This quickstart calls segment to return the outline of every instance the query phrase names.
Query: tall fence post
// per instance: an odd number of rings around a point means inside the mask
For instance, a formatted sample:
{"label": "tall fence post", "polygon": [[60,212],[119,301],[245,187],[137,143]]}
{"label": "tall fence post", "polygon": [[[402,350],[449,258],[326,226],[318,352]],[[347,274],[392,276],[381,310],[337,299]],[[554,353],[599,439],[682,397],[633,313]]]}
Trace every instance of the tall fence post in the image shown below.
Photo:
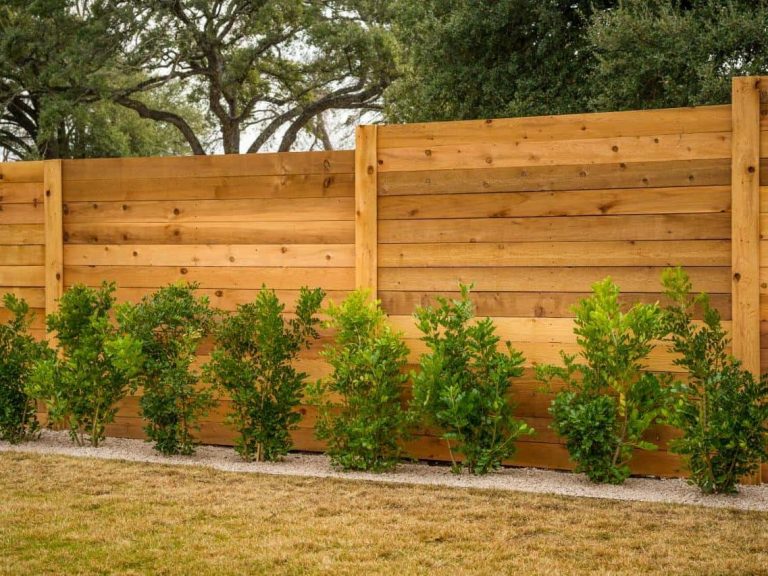
{"label": "tall fence post", "polygon": [[[760,77],[737,77],[732,80],[732,310],[732,343],[734,356],[742,361],[744,366],[758,378],[761,370],[760,359],[760,165]],[[759,469],[754,477],[744,478],[744,482],[761,483],[761,473]]]}
{"label": "tall fence post", "polygon": [[356,127],[355,164],[355,265],[356,289],[369,289],[373,298],[377,298],[377,244],[378,240],[377,227],[377,185],[378,175],[377,152],[377,127],[370,125]]}
{"label": "tall fence post", "polygon": [[56,311],[58,306],[58,302],[63,292],[63,225],[62,221],[63,205],[62,176],[62,165],[61,160],[46,160],[44,164],[44,228],[45,250],[45,307],[46,315]]}

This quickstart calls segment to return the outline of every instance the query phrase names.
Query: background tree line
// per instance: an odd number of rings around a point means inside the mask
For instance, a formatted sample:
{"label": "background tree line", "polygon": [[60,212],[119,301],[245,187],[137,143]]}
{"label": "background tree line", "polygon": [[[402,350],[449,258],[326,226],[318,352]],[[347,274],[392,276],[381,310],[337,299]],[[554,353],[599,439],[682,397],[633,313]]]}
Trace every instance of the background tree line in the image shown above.
{"label": "background tree line", "polygon": [[768,0],[5,0],[0,7],[0,147],[6,158],[33,158],[258,152],[267,150],[328,149],[347,143],[353,123],[381,119],[391,122],[462,119],[715,104],[729,101],[731,75],[768,73]]}

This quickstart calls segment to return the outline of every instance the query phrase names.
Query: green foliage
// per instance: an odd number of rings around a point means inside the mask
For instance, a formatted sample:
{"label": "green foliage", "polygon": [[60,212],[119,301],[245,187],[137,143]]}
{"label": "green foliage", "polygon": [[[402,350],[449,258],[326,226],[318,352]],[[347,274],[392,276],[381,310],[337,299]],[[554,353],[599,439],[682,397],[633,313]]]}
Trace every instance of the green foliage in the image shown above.
{"label": "green foliage", "polygon": [[402,73],[386,94],[387,114],[392,121],[417,122],[584,112],[590,97],[590,83],[585,80],[594,63],[585,35],[591,13],[614,6],[614,0],[447,0],[397,0],[393,30],[400,43],[399,69]]}
{"label": "green foliage", "polygon": [[68,427],[72,440],[83,446],[87,440],[96,448],[105,436],[105,426],[113,421],[116,411],[116,403],[125,396],[134,383],[142,362],[141,343],[115,327],[109,317],[114,303],[114,284],[103,283],[98,290],[78,284],[65,292],[60,300],[58,312],[48,315],[47,329],[56,333],[58,355],[44,358],[35,365],[26,391],[28,395],[46,402],[50,422]]}
{"label": "green foliage", "polygon": [[197,284],[177,283],[164,287],[145,297],[137,304],[125,304],[118,309],[118,317],[125,330],[142,344],[144,359],[140,380],[143,390],[140,402],[141,414],[146,421],[145,432],[160,453],[167,455],[179,454],[188,455],[194,452],[195,439],[192,432],[198,428],[198,420],[216,404],[211,389],[198,384],[199,374],[191,368],[199,343],[212,332],[215,315],[206,297],[196,297]]}
{"label": "green foliage", "polygon": [[400,442],[407,430],[410,415],[402,408],[402,389],[408,377],[404,373],[408,351],[400,335],[391,329],[378,301],[373,301],[365,290],[351,293],[340,305],[330,304],[326,310],[330,318],[326,326],[336,330],[335,342],[324,349],[322,355],[332,368],[331,375],[308,388],[309,399],[318,409],[316,432],[319,439],[327,441],[329,454],[333,464],[346,470],[362,470],[383,471],[395,468],[402,453]]}
{"label": "green foliage", "polygon": [[664,332],[664,314],[657,304],[636,304],[626,313],[621,312],[618,288],[609,277],[593,286],[593,295],[574,306],[577,342],[581,348],[580,358],[562,353],[563,366],[537,365],[537,376],[548,385],[559,379],[565,386],[556,396],[550,408],[553,419],[552,429],[565,438],[570,457],[577,463],[577,471],[584,472],[593,482],[622,483],[630,474],[629,465],[634,449],[655,450],[655,445],[643,439],[643,433],[653,424],[662,420],[669,404],[670,376],[661,376],[644,371],[644,362],[654,347],[654,341],[662,337]]}
{"label": "green foliage", "polygon": [[[118,54],[122,43],[130,36],[129,27],[121,24],[125,8],[105,7],[105,0],[4,0],[0,8],[0,145],[10,156],[23,159],[178,154],[188,149],[183,137],[173,126],[141,118],[133,111],[106,100],[105,84],[139,82],[147,78],[132,71],[129,78],[117,73]],[[149,106],[163,106],[170,111],[183,114],[194,127],[202,124],[202,116],[195,105],[185,102],[181,95],[164,88],[142,99]]]}
{"label": "green foliage", "polygon": [[[511,405],[508,398],[510,379],[522,375],[524,357],[507,342],[505,351],[498,350],[499,340],[492,319],[486,318],[473,323],[474,307],[470,299],[470,286],[461,285],[461,300],[439,298],[436,306],[420,307],[415,313],[417,324],[430,351],[420,357],[420,371],[412,373],[413,387],[413,405],[429,422],[438,426],[449,447],[454,471],[459,473],[464,466],[470,473],[484,474],[500,467],[503,460],[509,458],[515,451],[514,443],[520,435],[534,432],[526,424],[513,417]],[[462,458],[458,461],[454,453],[462,454]]]}
{"label": "green foliage", "polygon": [[12,315],[8,322],[0,326],[0,439],[13,443],[17,443],[34,436],[39,429],[34,398],[28,395],[26,389],[34,363],[42,359],[48,351],[45,343],[36,341],[28,333],[31,317],[28,304],[11,293],[6,293],[3,298],[3,305]]}
{"label": "green foliage", "polygon": [[216,332],[216,347],[213,351],[211,361],[205,368],[206,379],[229,394],[234,408],[227,420],[240,432],[235,447],[244,460],[274,461],[286,454],[292,446],[289,431],[296,428],[301,416],[296,410],[301,399],[306,373],[298,372],[292,365],[303,348],[308,347],[312,340],[319,337],[316,327],[319,321],[316,315],[324,296],[322,289],[302,288],[296,306],[296,316],[286,321],[283,317],[285,305],[280,302],[274,291],[263,286],[254,302],[238,306],[236,313],[226,318]]}
{"label": "green foliage", "polygon": [[694,0],[687,2],[668,0],[625,0],[616,9],[599,13],[593,18],[586,36],[595,58],[595,65],[589,82],[593,90],[591,108],[601,110],[642,109],[729,103],[731,94],[731,76],[765,74],[768,69],[768,37],[765,33],[768,22],[768,3],[762,0]]}
{"label": "green foliage", "polygon": [[[688,371],[688,379],[677,386],[671,422],[683,431],[683,437],[673,441],[670,448],[686,458],[691,474],[691,481],[706,493],[735,493],[739,477],[752,473],[759,468],[761,459],[768,458],[768,376],[757,379],[727,352],[729,341],[717,310],[712,308],[707,294],[691,295],[692,286],[688,276],[681,268],[666,269],[662,277],[665,293],[673,303],[665,310],[671,347],[679,356],[675,363]],[[703,323],[694,323],[694,310],[698,307],[703,313]]]}

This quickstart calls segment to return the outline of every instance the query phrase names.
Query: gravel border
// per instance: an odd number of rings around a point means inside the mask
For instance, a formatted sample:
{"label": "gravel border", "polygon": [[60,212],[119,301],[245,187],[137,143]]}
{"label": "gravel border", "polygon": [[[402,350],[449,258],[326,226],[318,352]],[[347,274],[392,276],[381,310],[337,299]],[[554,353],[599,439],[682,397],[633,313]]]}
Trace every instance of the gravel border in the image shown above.
{"label": "gravel border", "polygon": [[0,441],[0,452],[16,452],[59,455],[162,464],[201,466],[223,471],[306,477],[360,480],[389,483],[501,490],[630,501],[670,503],[745,510],[768,511],[768,485],[756,486],[742,486],[737,496],[703,496],[697,488],[680,479],[629,478],[622,486],[596,485],[588,481],[584,475],[531,468],[508,468],[483,477],[472,476],[468,474],[454,475],[447,466],[436,466],[420,463],[404,463],[396,471],[383,474],[337,471],[330,466],[329,460],[325,455],[293,453],[280,463],[247,463],[242,461],[232,448],[209,446],[199,446],[196,455],[167,457],[155,453],[150,444],[141,440],[109,438],[98,448],[72,446],[67,433],[44,430],[39,440],[16,445]]}

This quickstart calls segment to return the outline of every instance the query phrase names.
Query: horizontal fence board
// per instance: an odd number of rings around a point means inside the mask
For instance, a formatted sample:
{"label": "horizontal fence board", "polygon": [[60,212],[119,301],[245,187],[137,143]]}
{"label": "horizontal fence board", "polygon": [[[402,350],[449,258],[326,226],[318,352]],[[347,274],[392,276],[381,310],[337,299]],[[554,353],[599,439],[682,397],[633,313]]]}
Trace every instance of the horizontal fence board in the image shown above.
{"label": "horizontal fence board", "polygon": [[[0,244],[0,266],[10,266],[19,265],[23,266],[36,265],[44,265],[45,248],[41,245],[8,245]],[[3,238],[0,238],[0,242],[2,242]]]}
{"label": "horizontal fence board", "polygon": [[30,182],[36,182],[42,184],[43,180],[43,161],[27,161],[25,162],[10,162],[0,163],[0,181],[7,183]]}
{"label": "horizontal fence board", "polygon": [[719,213],[729,211],[731,202],[730,187],[689,187],[654,189],[640,189],[505,193],[396,196],[379,198],[378,207],[380,220],[404,219],[492,218],[615,215],[671,214],[676,213]]}
{"label": "horizontal fence board", "polygon": [[44,286],[44,267],[41,265],[33,266],[0,266],[0,287],[21,287]]}
{"label": "horizontal fence board", "polygon": [[378,249],[379,268],[470,266],[482,268],[492,266],[568,266],[572,267],[621,266],[729,266],[731,259],[731,246],[728,240],[633,241],[569,242],[457,243],[383,244]]}
{"label": "horizontal fence board", "polygon": [[[528,292],[534,285],[540,292],[589,292],[594,283],[609,276],[626,292],[659,293],[661,275],[663,267],[641,267],[593,268],[551,267],[510,268],[490,267],[480,270],[476,268],[444,267],[409,268],[386,268],[379,270],[379,290],[406,291],[431,291],[454,290],[459,283],[474,284],[474,290],[481,292]],[[730,293],[730,267],[704,268],[690,267],[687,271],[690,275],[696,291],[725,294]]]}
{"label": "horizontal fence board", "polygon": [[730,239],[731,222],[729,213],[711,213],[707,214],[662,214],[606,216],[501,218],[462,218],[452,219],[400,220],[384,220],[379,223],[378,238],[380,244],[403,243],[423,243],[502,242],[589,241],[644,240],[695,240]]}
{"label": "horizontal fence board", "polygon": [[[575,344],[577,339],[574,333],[574,320],[570,318],[493,318],[497,333],[502,340],[499,345],[504,349],[504,340],[510,340],[515,347],[518,343],[562,343]],[[388,319],[391,325],[407,339],[414,340],[421,338],[422,334],[416,325],[415,319],[409,315],[391,315]],[[732,323],[726,321],[722,323],[724,329],[730,331]],[[658,348],[666,348],[666,344],[658,343]]]}
{"label": "horizontal fence board", "polygon": [[[582,299],[590,296],[590,292],[561,293],[543,292],[471,292],[470,297],[476,308],[476,314],[480,316],[557,318],[574,317],[572,307]],[[380,291],[378,295],[384,310],[390,315],[405,315],[412,314],[417,306],[424,306],[434,304],[438,296],[454,299],[459,298],[460,293],[456,290],[437,292],[413,291],[408,292]],[[626,308],[635,303],[652,303],[659,302],[663,305],[668,304],[662,293],[621,293],[621,300]],[[729,320],[731,316],[731,300],[729,294],[715,294],[710,296],[711,305],[719,311],[723,320]],[[766,312],[762,317],[768,317],[768,295],[764,299],[763,308]],[[696,310],[696,317],[700,318],[700,311]]]}
{"label": "horizontal fence board", "polygon": [[731,107],[727,105],[686,108],[543,116],[516,118],[384,125],[379,127],[378,144],[380,149],[426,146],[437,144],[464,144],[478,141],[500,143],[519,140],[540,141],[636,136],[651,136],[659,134],[680,134],[718,132],[731,132]]}
{"label": "horizontal fence board", "polygon": [[[45,310],[43,306],[42,308],[30,308],[30,314],[31,314],[29,327],[30,331],[40,332],[45,330]],[[14,317],[9,310],[3,307],[0,301],[0,324],[5,324]],[[0,288],[0,296],[2,296],[3,292],[2,288]]]}
{"label": "horizontal fence board", "polygon": [[354,193],[354,174],[293,174],[278,176],[244,176],[240,177],[226,176],[200,178],[175,176],[168,178],[117,180],[73,180],[65,182],[64,202],[91,201],[137,201],[179,199],[216,200],[272,198],[352,197]]}
{"label": "horizontal fence board", "polygon": [[71,223],[64,223],[64,243],[79,244],[107,243],[112,244],[152,244],[167,245],[221,243],[228,244],[281,244],[285,243],[300,244],[354,244],[354,221],[340,221],[230,222],[207,222],[171,224],[161,223]]}
{"label": "horizontal fence board", "polygon": [[187,177],[207,177],[300,174],[353,173],[354,155],[352,151],[325,151],[323,152],[298,152],[289,154],[271,153],[151,158],[124,158],[63,161],[63,177],[65,182],[73,180],[119,180],[172,178],[184,173]]}
{"label": "horizontal fence board", "polygon": [[351,220],[354,216],[354,198],[308,198],[300,200],[276,199],[173,201],[97,202],[71,202],[64,205],[64,223],[91,222],[176,222],[193,221],[197,222],[282,221]]}
{"label": "horizontal fence board", "polygon": [[[379,196],[390,196],[424,194],[477,193],[527,191],[541,191],[699,186],[730,186],[730,159],[716,160],[668,161],[633,163],[621,163],[590,165],[585,164],[504,168],[462,169],[380,173],[378,179]],[[768,179],[768,161],[762,161],[761,168]]]}
{"label": "horizontal fence board", "polygon": [[[65,263],[64,278],[67,286],[79,283],[96,287],[104,280],[114,281],[121,287],[155,288],[177,281],[199,282],[203,288],[236,288],[259,289],[263,285],[277,289],[289,289],[305,285],[332,290],[349,290],[354,288],[354,268],[325,268],[321,273],[315,268],[259,268],[243,267],[239,268],[197,267],[182,268],[174,267],[122,266],[71,266]],[[2,277],[2,268],[0,266],[0,280]]]}
{"label": "horizontal fence board", "polygon": [[[176,246],[171,250],[164,246],[152,245],[111,245],[67,245],[64,249],[64,258],[69,265],[156,266],[258,267],[354,267],[354,246],[341,244],[315,245],[308,244],[284,245],[188,245]],[[0,247],[0,264],[3,259],[2,247]]]}
{"label": "horizontal fence board", "polygon": [[41,182],[27,182],[11,183],[0,181],[0,206],[10,204],[35,202],[43,202],[43,187]]}
{"label": "horizontal fence board", "polygon": [[[0,298],[7,293],[11,293],[25,300],[31,309],[44,309],[45,305],[45,292],[44,287],[12,287],[0,286]],[[0,300],[0,306],[2,306],[2,302]]]}
{"label": "horizontal fence board", "polygon": [[42,225],[44,216],[43,203],[31,203],[1,205],[0,208],[0,225],[11,224],[37,224]]}
{"label": "horizontal fence board", "polygon": [[0,244],[25,245],[38,244],[42,245],[45,241],[44,227],[42,223],[40,224],[0,224]]}
{"label": "horizontal fence board", "polygon": [[499,143],[486,143],[481,141],[460,145],[434,145],[427,148],[385,148],[379,150],[379,172],[386,172],[486,168],[491,166],[504,168],[543,165],[584,164],[603,164],[704,159],[709,160],[731,158],[731,135],[727,132],[694,134],[662,134],[655,136],[639,136],[553,141],[542,142],[522,140]]}
{"label": "horizontal fence board", "polygon": [[[259,289],[208,288],[210,289],[197,289],[196,294],[207,297],[212,306],[228,311],[234,311],[238,305],[252,303],[259,294]],[[154,289],[117,287],[115,297],[118,302],[138,302],[142,297],[151,293]],[[295,307],[300,294],[299,287],[295,289],[287,289],[275,290],[276,295],[285,306],[285,312],[290,313],[295,312]],[[331,301],[338,303],[349,294],[349,291],[330,290],[326,292],[324,303]]]}

